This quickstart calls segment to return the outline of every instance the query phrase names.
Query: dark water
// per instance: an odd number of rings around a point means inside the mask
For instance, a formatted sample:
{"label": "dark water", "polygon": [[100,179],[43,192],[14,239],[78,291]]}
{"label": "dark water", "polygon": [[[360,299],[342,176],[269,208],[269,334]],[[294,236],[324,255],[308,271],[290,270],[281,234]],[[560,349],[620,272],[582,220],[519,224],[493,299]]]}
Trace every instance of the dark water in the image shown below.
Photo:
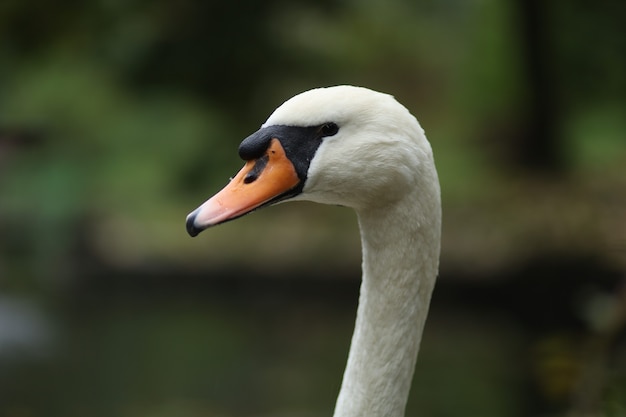
{"label": "dark water", "polygon": [[[25,321],[22,328],[37,324],[45,334],[37,341],[0,352],[0,416],[331,416],[347,355],[358,296],[358,276],[326,277],[303,276],[284,278],[247,271],[226,271],[181,276],[167,273],[130,274],[112,271],[85,279],[53,302],[31,305],[35,320]],[[418,363],[407,415],[451,416],[469,415],[486,416],[561,415],[579,404],[573,397],[586,369],[599,358],[611,371],[596,383],[602,394],[598,406],[603,410],[624,410],[626,351],[623,336],[613,338],[607,351],[588,351],[598,335],[590,330],[579,310],[585,294],[612,290],[620,277],[593,264],[570,262],[532,264],[506,277],[479,280],[466,276],[442,276],[435,293]]]}

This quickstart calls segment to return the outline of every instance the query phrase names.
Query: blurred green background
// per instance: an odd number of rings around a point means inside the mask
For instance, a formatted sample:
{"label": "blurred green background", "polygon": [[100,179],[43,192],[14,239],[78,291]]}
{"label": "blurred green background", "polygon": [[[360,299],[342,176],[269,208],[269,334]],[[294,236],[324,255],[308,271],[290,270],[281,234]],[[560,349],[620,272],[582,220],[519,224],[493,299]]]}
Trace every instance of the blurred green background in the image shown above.
{"label": "blurred green background", "polygon": [[163,0],[25,1],[0,1],[0,417],[329,416],[338,392],[353,325],[360,274],[359,238],[355,215],[347,209],[295,202],[264,210],[191,239],[185,233],[184,217],[225,183],[241,166],[236,147],[284,100],[308,88],[339,84],[361,85],[393,94],[417,116],[433,145],[442,184],[444,223],[441,269],[407,412],[407,416],[626,416],[626,396],[626,2],[619,0],[575,1],[505,0],[457,1],[368,0],[168,1]]}

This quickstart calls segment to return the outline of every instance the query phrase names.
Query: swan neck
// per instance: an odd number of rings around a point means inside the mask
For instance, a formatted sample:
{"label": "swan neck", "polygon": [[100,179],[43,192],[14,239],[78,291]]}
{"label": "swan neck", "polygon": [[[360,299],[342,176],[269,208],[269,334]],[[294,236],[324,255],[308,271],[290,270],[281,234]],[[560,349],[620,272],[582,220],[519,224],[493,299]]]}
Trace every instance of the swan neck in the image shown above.
{"label": "swan neck", "polygon": [[[438,268],[440,231],[440,219],[439,196],[437,191],[433,196],[431,206],[419,206],[422,199],[406,197],[404,202],[381,210],[362,211],[358,213],[361,232],[363,259],[363,274],[356,322],[347,364],[335,411],[335,417],[403,416],[408,398],[421,337]],[[415,215],[417,207],[420,214]]]}

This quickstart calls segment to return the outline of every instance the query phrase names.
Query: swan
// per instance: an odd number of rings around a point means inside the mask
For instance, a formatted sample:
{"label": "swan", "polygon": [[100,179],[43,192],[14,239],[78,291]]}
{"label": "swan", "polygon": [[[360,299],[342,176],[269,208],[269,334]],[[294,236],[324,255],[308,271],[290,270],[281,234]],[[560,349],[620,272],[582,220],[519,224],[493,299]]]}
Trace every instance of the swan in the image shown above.
{"label": "swan", "polygon": [[362,255],[362,277],[356,321],[345,370],[334,413],[334,417],[399,417],[404,415],[424,326],[439,266],[441,227],[440,187],[431,148],[420,125],[410,112],[390,95],[355,86],[334,86],[306,91],[291,98],[276,109],[258,131],[243,140],[237,151],[246,164],[225,187],[187,216],[186,225],[189,235],[195,236],[205,229],[237,218],[257,209],[288,200],[303,200],[351,207],[356,211],[361,235]]}

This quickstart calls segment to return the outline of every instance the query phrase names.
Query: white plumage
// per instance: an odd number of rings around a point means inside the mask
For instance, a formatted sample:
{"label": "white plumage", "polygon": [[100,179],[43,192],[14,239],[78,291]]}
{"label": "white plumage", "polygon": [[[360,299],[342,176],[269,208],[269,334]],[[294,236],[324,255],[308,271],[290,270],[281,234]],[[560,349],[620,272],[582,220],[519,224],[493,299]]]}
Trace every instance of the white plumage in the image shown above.
{"label": "white plumage", "polygon": [[[438,271],[441,221],[440,190],[431,148],[417,120],[391,96],[359,87],[337,86],[311,90],[295,96],[276,109],[263,125],[261,130],[278,126],[310,127],[332,122],[338,126],[337,133],[323,138],[311,158],[301,192],[288,198],[352,207],[357,212],[361,235],[363,258],[362,271],[363,275],[356,321],[347,364],[335,410],[335,417],[399,417],[404,415],[419,346],[432,292]],[[201,229],[213,224],[209,220],[201,219],[204,205],[188,217],[188,227]]]}

